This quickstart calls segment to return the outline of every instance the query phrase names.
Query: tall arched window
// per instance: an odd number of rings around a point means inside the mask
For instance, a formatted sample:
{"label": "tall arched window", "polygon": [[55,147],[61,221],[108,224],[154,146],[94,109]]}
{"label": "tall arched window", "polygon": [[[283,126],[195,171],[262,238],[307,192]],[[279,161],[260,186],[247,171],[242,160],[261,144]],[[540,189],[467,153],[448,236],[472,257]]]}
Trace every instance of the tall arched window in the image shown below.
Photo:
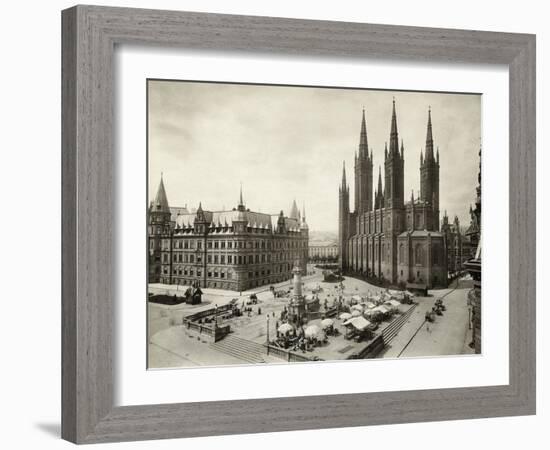
{"label": "tall arched window", "polygon": [[399,262],[400,264],[404,264],[405,262],[404,249],[404,245],[401,243],[399,246]]}
{"label": "tall arched window", "polygon": [[439,265],[439,253],[440,253],[438,245],[434,245],[432,251],[432,261],[434,265]]}
{"label": "tall arched window", "polygon": [[415,264],[417,264],[424,265],[424,250],[422,244],[417,244],[415,248]]}

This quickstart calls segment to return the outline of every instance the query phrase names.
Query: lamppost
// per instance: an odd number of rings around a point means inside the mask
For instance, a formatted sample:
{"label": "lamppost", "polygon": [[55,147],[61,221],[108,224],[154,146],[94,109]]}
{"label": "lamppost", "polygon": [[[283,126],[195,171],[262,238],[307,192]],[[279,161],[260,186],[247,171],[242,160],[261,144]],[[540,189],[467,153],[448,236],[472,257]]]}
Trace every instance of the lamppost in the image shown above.
{"label": "lamppost", "polygon": [[269,355],[269,323],[270,321],[269,314],[266,314],[267,323],[266,330],[267,349],[267,355]]}
{"label": "lamppost", "polygon": [[468,310],[468,329],[471,330],[472,328],[472,305],[469,299],[468,300],[467,304]]}

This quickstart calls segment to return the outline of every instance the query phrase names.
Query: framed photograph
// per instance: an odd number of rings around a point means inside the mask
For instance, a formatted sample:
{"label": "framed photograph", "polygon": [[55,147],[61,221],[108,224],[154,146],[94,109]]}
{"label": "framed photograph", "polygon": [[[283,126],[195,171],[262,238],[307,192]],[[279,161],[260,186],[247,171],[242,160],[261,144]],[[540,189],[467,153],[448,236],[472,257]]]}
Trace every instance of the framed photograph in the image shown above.
{"label": "framed photograph", "polygon": [[62,436],[77,444],[535,414],[535,39],[533,35],[86,6],[63,10],[63,207]]}

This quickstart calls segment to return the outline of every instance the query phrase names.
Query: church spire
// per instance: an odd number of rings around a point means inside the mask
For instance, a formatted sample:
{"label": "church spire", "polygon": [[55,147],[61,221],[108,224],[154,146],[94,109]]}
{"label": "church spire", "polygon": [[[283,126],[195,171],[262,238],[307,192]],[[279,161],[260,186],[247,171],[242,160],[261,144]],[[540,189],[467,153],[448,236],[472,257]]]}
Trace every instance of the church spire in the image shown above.
{"label": "church spire", "polygon": [[155,211],[169,213],[170,210],[165,189],[163,179],[163,175],[161,172],[161,177],[159,185],[153,204],[153,210]]}
{"label": "church spire", "polygon": [[363,108],[362,114],[362,118],[360,136],[359,153],[359,157],[360,159],[364,159],[368,158],[368,143],[366,127],[365,112]]}
{"label": "church spire", "polygon": [[384,197],[382,185],[381,166],[379,166],[379,170],[378,185],[375,195],[375,209],[379,209],[384,207]]}
{"label": "church spire", "polygon": [[345,165],[345,160],[343,163],[343,167],[342,184],[341,189],[344,190],[348,189],[347,188],[346,176]]}
{"label": "church spire", "polygon": [[395,98],[393,99],[392,108],[391,130],[390,133],[390,145],[389,152],[390,156],[395,154],[399,154],[399,147],[398,136],[397,123],[395,103]]}
{"label": "church spire", "polygon": [[427,132],[426,139],[426,154],[425,156],[426,160],[430,161],[434,159],[433,150],[433,141],[432,130],[431,111],[431,107],[429,107],[428,116]]}

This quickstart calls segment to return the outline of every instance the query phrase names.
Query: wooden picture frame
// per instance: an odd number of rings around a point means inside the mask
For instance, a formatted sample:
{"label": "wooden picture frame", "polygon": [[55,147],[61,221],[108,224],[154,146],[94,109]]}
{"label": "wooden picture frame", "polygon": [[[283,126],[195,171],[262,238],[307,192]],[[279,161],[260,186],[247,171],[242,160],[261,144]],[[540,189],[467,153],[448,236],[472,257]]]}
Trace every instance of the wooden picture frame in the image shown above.
{"label": "wooden picture frame", "polygon": [[[535,35],[381,25],[89,6],[76,6],[62,12],[62,234],[62,437],[76,443],[86,443],[265,432],[535,414],[535,183]],[[245,400],[113,407],[113,314],[114,310],[113,213],[115,205],[113,163],[115,156],[113,133],[113,56],[115,45],[127,43],[202,49],[362,58],[369,57],[423,61],[504,64],[509,68],[510,217],[509,342],[509,385],[496,386]]]}

